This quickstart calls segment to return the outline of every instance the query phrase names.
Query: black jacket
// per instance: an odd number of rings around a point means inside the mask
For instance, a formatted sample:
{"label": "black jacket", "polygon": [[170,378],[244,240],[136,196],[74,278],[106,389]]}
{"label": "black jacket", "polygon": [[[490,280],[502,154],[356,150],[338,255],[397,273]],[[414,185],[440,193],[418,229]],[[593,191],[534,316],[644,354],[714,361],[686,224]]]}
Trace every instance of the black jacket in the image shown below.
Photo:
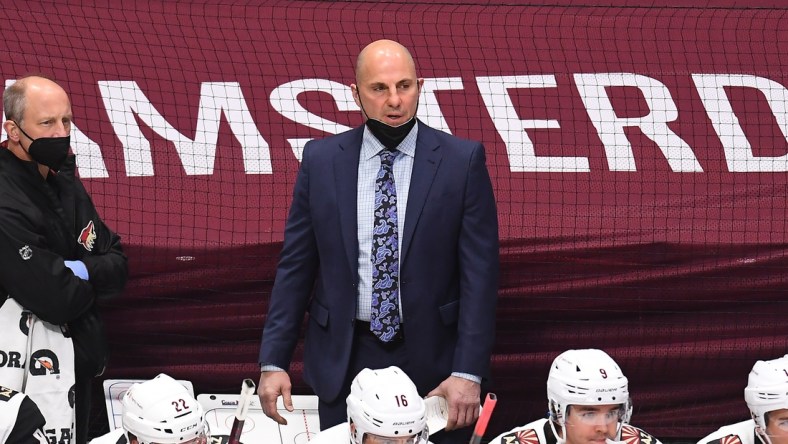
{"label": "black jacket", "polygon": [[[75,175],[75,158],[72,154],[58,173],[50,173],[46,180],[40,175],[35,162],[22,161],[6,148],[0,146],[0,265],[0,289],[44,321],[67,327],[74,341],[77,375],[97,375],[103,371],[107,357],[107,343],[96,305],[96,300],[120,295],[127,279],[127,259],[120,246],[120,238],[103,223],[83,185]],[[85,263],[89,276],[89,282],[81,279],[64,265],[64,260],[80,260]]]}

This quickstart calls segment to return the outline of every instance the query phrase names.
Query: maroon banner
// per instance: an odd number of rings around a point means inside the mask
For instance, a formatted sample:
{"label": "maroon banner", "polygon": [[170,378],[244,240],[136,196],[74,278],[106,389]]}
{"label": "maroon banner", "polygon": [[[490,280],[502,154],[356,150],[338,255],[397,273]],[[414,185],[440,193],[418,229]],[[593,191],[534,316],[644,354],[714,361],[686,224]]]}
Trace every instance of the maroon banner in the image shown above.
{"label": "maroon banner", "polygon": [[[380,38],[397,39],[411,50],[424,83],[418,115],[425,124],[484,143],[499,208],[502,271],[497,338],[491,387],[501,399],[488,436],[543,415],[547,369],[552,358],[567,348],[593,347],[608,350],[630,378],[635,405],[633,423],[660,437],[699,437],[724,424],[748,418],[741,390],[754,360],[780,357],[788,351],[786,279],[786,211],[788,159],[788,45],[787,12],[780,2],[711,1],[691,8],[676,2],[558,2],[554,6],[431,2],[253,2],[237,1],[147,2],[28,2],[4,10],[7,20],[0,60],[6,81],[40,71],[60,82],[71,95],[76,125],[72,138],[80,173],[107,223],[122,235],[132,274],[126,297],[103,303],[114,351],[108,377],[151,377],[161,371],[193,381],[198,391],[235,391],[241,379],[255,376],[257,351],[301,150],[307,142],[363,123],[350,93],[356,55],[367,43]],[[293,367],[300,392],[300,348]]]}

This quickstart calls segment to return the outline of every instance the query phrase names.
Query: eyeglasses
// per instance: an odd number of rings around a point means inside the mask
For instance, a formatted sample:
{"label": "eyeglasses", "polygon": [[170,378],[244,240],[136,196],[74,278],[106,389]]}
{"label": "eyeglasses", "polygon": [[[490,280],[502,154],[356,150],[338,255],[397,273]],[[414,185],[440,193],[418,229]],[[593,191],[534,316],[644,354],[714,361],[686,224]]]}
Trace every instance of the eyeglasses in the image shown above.
{"label": "eyeglasses", "polygon": [[787,432],[788,432],[788,419],[784,419],[780,418],[782,419],[777,419],[775,422],[776,427],[782,431]]}
{"label": "eyeglasses", "polygon": [[573,410],[570,414],[577,416],[580,421],[585,424],[590,425],[602,424],[607,425],[618,422],[623,418],[624,414],[623,408],[618,408],[605,412],[591,410],[585,411],[579,411]]}

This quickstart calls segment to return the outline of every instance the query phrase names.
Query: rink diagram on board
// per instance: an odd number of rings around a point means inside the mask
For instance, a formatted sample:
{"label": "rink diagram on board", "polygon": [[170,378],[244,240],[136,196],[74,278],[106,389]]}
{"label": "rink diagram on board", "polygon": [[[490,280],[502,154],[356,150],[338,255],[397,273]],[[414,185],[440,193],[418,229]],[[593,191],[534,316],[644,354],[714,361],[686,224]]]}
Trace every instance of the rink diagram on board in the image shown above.
{"label": "rink diagram on board", "polygon": [[[306,444],[319,432],[318,401],[316,396],[292,395],[294,411],[289,412],[283,408],[281,397],[277,403],[280,413],[288,422],[287,426],[280,425],[264,415],[257,397],[253,397],[244,426],[241,440],[243,444],[265,443],[288,444]],[[213,435],[229,435],[240,395],[234,394],[200,394],[196,398],[205,411],[207,422]],[[132,384],[145,381],[130,379],[116,379],[114,380],[105,380],[103,384],[109,425],[110,430],[122,427],[122,398],[126,391]],[[193,396],[193,387],[190,381],[178,380],[183,385]]]}

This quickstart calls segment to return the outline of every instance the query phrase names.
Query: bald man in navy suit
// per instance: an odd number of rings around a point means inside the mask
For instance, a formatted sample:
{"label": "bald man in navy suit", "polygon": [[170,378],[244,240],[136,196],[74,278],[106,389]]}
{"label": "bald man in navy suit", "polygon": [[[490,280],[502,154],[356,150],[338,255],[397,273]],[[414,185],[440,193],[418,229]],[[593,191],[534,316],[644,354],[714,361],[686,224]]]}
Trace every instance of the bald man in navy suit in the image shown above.
{"label": "bald man in navy suit", "polygon": [[285,238],[265,324],[260,353],[261,375],[258,393],[265,413],[277,422],[285,423],[275,406],[280,395],[287,409],[292,409],[290,398],[291,383],[288,371],[305,314],[309,313],[304,347],[304,378],[318,396],[321,430],[346,421],[346,400],[353,377],[364,368],[400,367],[412,378],[422,396],[439,395],[447,399],[450,411],[446,431],[432,436],[433,443],[468,442],[472,425],[478,417],[482,382],[487,378],[493,341],[499,262],[497,211],[482,143],[464,140],[426,126],[415,118],[423,79],[417,77],[414,60],[405,47],[391,40],[380,40],[367,45],[358,56],[353,96],[365,119],[364,126],[305,145],[285,232]]}

